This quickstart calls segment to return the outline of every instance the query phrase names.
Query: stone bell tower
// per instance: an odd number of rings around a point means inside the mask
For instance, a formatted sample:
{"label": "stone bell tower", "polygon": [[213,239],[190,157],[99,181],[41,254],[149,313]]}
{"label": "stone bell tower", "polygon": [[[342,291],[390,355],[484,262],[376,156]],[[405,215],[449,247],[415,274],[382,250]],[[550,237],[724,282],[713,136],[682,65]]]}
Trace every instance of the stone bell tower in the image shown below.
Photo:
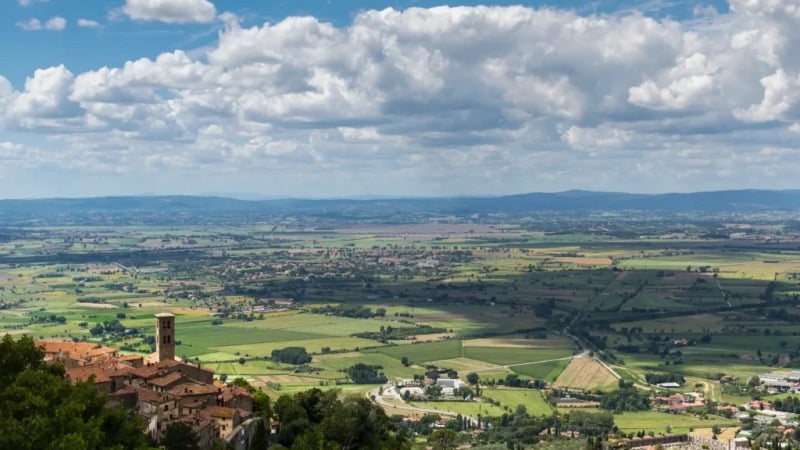
{"label": "stone bell tower", "polygon": [[167,360],[174,360],[175,356],[175,342],[174,338],[175,332],[175,316],[170,313],[160,313],[156,315],[156,333],[155,337],[157,361],[160,362]]}

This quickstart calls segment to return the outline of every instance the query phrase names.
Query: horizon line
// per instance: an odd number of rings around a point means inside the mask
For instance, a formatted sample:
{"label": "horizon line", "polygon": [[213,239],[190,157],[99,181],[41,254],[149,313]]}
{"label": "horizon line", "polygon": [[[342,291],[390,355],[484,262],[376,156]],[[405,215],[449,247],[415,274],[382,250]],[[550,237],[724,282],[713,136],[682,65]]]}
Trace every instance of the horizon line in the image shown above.
{"label": "horizon line", "polygon": [[729,192],[799,192],[800,188],[788,189],[744,188],[724,189],[689,191],[639,192],[572,189],[554,191],[534,191],[503,194],[418,195],[394,195],[376,194],[345,196],[322,197],[306,196],[302,197],[282,196],[271,196],[254,193],[178,193],[158,194],[154,193],[82,196],[62,196],[15,198],[0,198],[1,202],[14,201],[78,200],[137,198],[212,198],[225,199],[249,202],[272,201],[364,201],[387,200],[425,200],[448,199],[483,199],[502,198],[529,195],[551,195],[571,193],[604,194],[648,196],[671,195],[684,195]]}

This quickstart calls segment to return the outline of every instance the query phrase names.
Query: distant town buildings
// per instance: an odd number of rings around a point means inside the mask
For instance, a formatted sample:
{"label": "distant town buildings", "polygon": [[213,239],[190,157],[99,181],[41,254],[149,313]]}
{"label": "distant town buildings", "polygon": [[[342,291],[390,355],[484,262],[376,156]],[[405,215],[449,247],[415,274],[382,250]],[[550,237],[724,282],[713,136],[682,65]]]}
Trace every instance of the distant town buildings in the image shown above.
{"label": "distant town buildings", "polygon": [[800,371],[791,371],[789,372],[770,373],[759,375],[760,384],[767,393],[800,392]]}

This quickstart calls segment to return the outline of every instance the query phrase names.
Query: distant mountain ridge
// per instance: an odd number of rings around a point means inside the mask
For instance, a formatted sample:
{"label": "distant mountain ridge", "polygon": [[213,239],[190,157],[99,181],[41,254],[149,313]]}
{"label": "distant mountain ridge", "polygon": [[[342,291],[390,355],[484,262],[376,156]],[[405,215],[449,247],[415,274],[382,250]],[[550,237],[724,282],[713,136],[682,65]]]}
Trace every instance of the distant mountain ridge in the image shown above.
{"label": "distant mountain ridge", "polygon": [[373,199],[291,199],[245,200],[214,196],[169,195],[161,196],[134,196],[0,200],[0,217],[10,215],[51,215],[84,213],[207,213],[222,212],[323,214],[328,213],[368,213],[381,214],[418,213],[461,214],[484,213],[521,213],[541,211],[617,211],[632,210],[673,212],[684,211],[743,211],[800,210],[800,190],[763,190],[750,189],[685,193],[643,194],[573,190],[554,193],[532,193],[490,197],[383,198]]}

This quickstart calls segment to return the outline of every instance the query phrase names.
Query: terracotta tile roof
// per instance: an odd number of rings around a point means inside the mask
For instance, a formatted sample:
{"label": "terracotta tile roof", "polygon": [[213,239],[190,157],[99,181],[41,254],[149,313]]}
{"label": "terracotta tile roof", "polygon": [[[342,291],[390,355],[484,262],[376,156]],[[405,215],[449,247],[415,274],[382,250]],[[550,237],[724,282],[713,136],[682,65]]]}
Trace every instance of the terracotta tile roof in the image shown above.
{"label": "terracotta tile roof", "polygon": [[195,395],[202,395],[217,394],[219,390],[211,385],[207,385],[199,383],[189,382],[173,387],[167,391],[178,398]]}
{"label": "terracotta tile roof", "polygon": [[226,403],[232,400],[237,397],[247,397],[252,399],[253,395],[247,390],[241,387],[233,385],[229,385],[224,388],[220,394],[220,399]]}
{"label": "terracotta tile roof", "polygon": [[203,399],[194,399],[183,404],[183,408],[195,409],[203,407],[207,404],[206,403]]}
{"label": "terracotta tile roof", "polygon": [[149,382],[151,384],[160,387],[167,387],[172,385],[178,382],[184,378],[182,374],[176,371],[165,375],[160,377],[150,379]]}
{"label": "terracotta tile roof", "polygon": [[147,389],[141,388],[135,388],[137,394],[138,400],[150,404],[157,405],[173,399],[171,395],[165,393],[161,393]]}
{"label": "terracotta tile roof", "polygon": [[232,419],[238,411],[234,408],[232,408],[217,406],[213,406],[207,408],[201,411],[212,417],[217,418]]}
{"label": "terracotta tile roof", "polygon": [[88,381],[92,375],[94,377],[94,383],[103,383],[110,382],[111,378],[107,374],[108,370],[102,367],[88,366],[83,366],[72,368],[66,370],[66,376],[71,380],[75,382],[80,381]]}
{"label": "terracotta tile roof", "polygon": [[202,430],[209,426],[213,426],[213,419],[209,416],[201,411],[202,412],[196,412],[190,415],[182,417],[176,421],[188,424],[196,431]]}
{"label": "terracotta tile roof", "polygon": [[35,344],[44,350],[46,358],[54,358],[63,355],[75,360],[81,361],[89,359],[106,358],[110,358],[116,354],[117,350],[109,347],[105,347],[99,344],[86,342],[78,343],[69,341],[51,340],[38,340]]}
{"label": "terracotta tile roof", "polygon": [[175,366],[181,364],[180,362],[172,360],[166,360],[161,362],[152,364],[147,364],[134,370],[134,374],[143,378],[148,379],[154,377],[162,376]]}
{"label": "terracotta tile roof", "polygon": [[110,396],[115,397],[120,397],[128,395],[133,395],[137,394],[138,390],[136,387],[128,385],[121,388],[110,394]]}
{"label": "terracotta tile roof", "polygon": [[141,355],[126,355],[117,357],[118,361],[129,363],[133,365],[139,366],[143,364],[143,356]]}

